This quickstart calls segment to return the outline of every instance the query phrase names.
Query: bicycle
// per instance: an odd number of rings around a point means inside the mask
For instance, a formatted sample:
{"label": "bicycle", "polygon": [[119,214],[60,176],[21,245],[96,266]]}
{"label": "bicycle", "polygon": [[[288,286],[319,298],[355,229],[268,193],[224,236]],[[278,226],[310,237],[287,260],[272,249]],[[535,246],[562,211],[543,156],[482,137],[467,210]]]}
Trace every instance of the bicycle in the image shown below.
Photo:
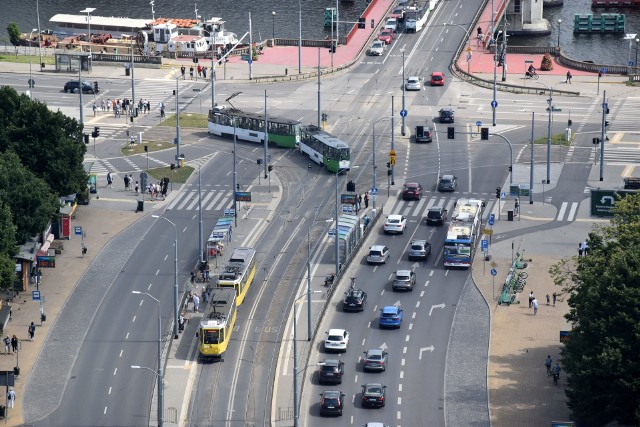
{"label": "bicycle", "polygon": [[525,75],[525,79],[532,79],[537,80],[539,79],[539,75],[535,71],[531,72],[530,71],[526,71]]}

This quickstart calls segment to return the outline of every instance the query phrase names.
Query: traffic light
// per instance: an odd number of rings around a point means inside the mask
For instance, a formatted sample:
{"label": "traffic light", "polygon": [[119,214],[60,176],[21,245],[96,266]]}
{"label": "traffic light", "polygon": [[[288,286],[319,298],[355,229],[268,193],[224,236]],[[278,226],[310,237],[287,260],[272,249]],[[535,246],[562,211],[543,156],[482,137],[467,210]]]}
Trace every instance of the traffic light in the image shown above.
{"label": "traffic light", "polygon": [[455,128],[453,127],[448,127],[447,130],[447,138],[450,139],[455,139]]}
{"label": "traffic light", "polygon": [[603,74],[602,75],[602,71],[599,71],[598,74],[598,79],[600,79],[601,78]]}
{"label": "traffic light", "polygon": [[262,163],[262,159],[257,159],[257,165],[261,165]]}
{"label": "traffic light", "polygon": [[600,143],[600,138],[596,137],[595,136],[592,140],[592,142],[595,146],[596,145]]}
{"label": "traffic light", "polygon": [[497,187],[496,190],[496,198],[498,199],[502,198],[500,197],[501,195],[501,187]]}
{"label": "traffic light", "polygon": [[93,138],[97,138],[100,134],[100,128],[98,127],[94,127],[94,129],[91,134]]}
{"label": "traffic light", "polygon": [[388,169],[387,171],[387,175],[390,176],[392,175],[391,163],[389,162],[386,163]]}
{"label": "traffic light", "polygon": [[84,134],[83,136],[84,142],[85,144],[89,144],[89,134]]}
{"label": "traffic light", "polygon": [[354,192],[356,191],[356,187],[354,182],[350,180],[347,184],[347,191],[350,192]]}
{"label": "traffic light", "polygon": [[130,116],[130,122],[133,123],[134,122],[134,118],[133,114],[131,115]]}
{"label": "traffic light", "polygon": [[273,166],[272,165],[268,165],[268,170],[270,173],[273,169]]}
{"label": "traffic light", "polygon": [[196,57],[193,58],[193,63],[198,63],[199,61],[200,60]]}
{"label": "traffic light", "polygon": [[605,129],[609,126],[610,122],[605,120],[604,125]]}
{"label": "traffic light", "polygon": [[481,130],[481,140],[488,140],[489,138],[489,128],[487,127],[482,127]]}
{"label": "traffic light", "polygon": [[144,151],[147,152],[148,152],[148,146],[146,143],[144,146]]}
{"label": "traffic light", "polygon": [[358,21],[358,28],[361,29],[365,29],[366,27],[366,19],[364,18],[359,18]]}
{"label": "traffic light", "polygon": [[568,127],[571,127],[572,125],[572,120],[570,119],[568,119]]}

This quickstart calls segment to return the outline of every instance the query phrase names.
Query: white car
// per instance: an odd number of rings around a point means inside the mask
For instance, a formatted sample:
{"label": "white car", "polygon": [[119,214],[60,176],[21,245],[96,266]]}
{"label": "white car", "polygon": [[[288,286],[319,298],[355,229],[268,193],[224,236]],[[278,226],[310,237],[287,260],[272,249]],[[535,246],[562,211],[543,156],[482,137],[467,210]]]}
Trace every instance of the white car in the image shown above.
{"label": "white car", "polygon": [[389,257],[390,256],[390,252],[389,248],[383,245],[372,245],[370,249],[366,259],[368,264],[384,264]]}
{"label": "white car", "polygon": [[384,224],[383,229],[385,234],[392,233],[398,233],[403,234],[406,228],[407,220],[405,216],[401,215],[389,215],[386,220]]}
{"label": "white car", "polygon": [[407,91],[411,90],[415,90],[419,91],[422,89],[422,85],[420,81],[419,77],[409,77],[406,82],[405,84],[405,88]]}
{"label": "white car", "polygon": [[349,339],[349,334],[346,330],[340,329],[330,329],[327,333],[326,331],[327,336],[324,343],[324,347],[325,351],[329,352],[334,351],[342,352],[346,352],[348,347]]}
{"label": "white car", "polygon": [[383,41],[377,40],[373,42],[368,51],[369,56],[380,56],[384,54],[386,48],[386,44]]}
{"label": "white car", "polygon": [[394,18],[388,18],[385,24],[384,28],[386,29],[390,29],[396,32],[398,28],[398,24],[396,19]]}

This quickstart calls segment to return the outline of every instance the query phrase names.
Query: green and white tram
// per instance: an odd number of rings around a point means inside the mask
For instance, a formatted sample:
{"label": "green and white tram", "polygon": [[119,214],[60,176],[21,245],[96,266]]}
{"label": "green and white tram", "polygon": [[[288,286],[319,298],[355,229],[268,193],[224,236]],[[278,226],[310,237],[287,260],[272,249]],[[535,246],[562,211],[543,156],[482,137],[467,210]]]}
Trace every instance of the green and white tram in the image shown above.
{"label": "green and white tram", "polygon": [[341,173],[350,171],[350,148],[346,143],[332,135],[313,125],[301,127],[301,136],[299,144],[301,152],[305,153],[316,163],[324,165],[326,169],[334,173]]}
{"label": "green and white tram", "polygon": [[[235,120],[235,131],[237,139],[253,142],[264,143],[265,117],[261,114],[244,112],[236,109],[227,109],[218,107],[209,111],[208,124],[208,133],[220,136],[234,137],[234,122]],[[269,142],[279,147],[288,148],[293,148],[298,145],[300,138],[300,121],[269,116],[267,129]]]}

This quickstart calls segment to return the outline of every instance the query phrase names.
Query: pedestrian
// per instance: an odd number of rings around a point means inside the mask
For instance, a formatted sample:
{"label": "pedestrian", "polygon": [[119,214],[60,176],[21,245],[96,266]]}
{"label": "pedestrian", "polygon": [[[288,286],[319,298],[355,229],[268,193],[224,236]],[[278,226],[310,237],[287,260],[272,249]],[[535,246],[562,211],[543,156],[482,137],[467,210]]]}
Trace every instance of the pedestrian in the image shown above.
{"label": "pedestrian", "polygon": [[534,315],[537,315],[538,307],[538,303],[537,299],[534,298],[532,302],[533,307],[534,311]]}
{"label": "pedestrian", "polygon": [[92,107],[94,115],[94,117],[97,116],[97,112],[98,108],[95,102],[94,102]]}
{"label": "pedestrian", "polygon": [[368,215],[365,214],[364,219],[364,230],[368,230],[367,229],[369,225],[370,220],[368,216]]}
{"label": "pedestrian", "polygon": [[202,66],[199,64],[197,67],[197,76],[198,78],[202,77]]}
{"label": "pedestrian", "polygon": [[139,184],[137,180],[135,183],[134,191],[135,189],[135,195],[138,196],[139,194]]}
{"label": "pedestrian", "polygon": [[112,188],[112,176],[110,170],[107,175],[107,187]]}
{"label": "pedestrian", "polygon": [[186,69],[184,65],[180,67],[180,69],[183,80],[185,80],[185,73]]}
{"label": "pedestrian", "polygon": [[206,288],[203,288],[202,292],[201,293],[201,297],[204,305],[206,306],[207,302],[207,295]]}
{"label": "pedestrian", "polygon": [[11,340],[9,336],[5,336],[4,341],[3,339],[5,346],[5,354],[10,354],[11,342]]}
{"label": "pedestrian", "polygon": [[535,298],[533,294],[533,291],[531,291],[528,298],[529,302],[529,308],[533,307],[532,306],[532,303]]}
{"label": "pedestrian", "polygon": [[190,277],[190,283],[192,284],[196,283],[195,282],[196,277],[194,272],[192,270]]}
{"label": "pedestrian", "polygon": [[520,206],[519,202],[519,198],[516,197],[514,205],[514,211],[515,215],[519,215],[519,206]]}
{"label": "pedestrian", "polygon": [[34,322],[31,322],[31,323],[28,328],[28,333],[30,341],[32,342],[34,341],[35,333],[35,327]]}
{"label": "pedestrian", "polygon": [[208,67],[204,66],[202,68],[202,74],[204,79],[208,78],[207,77],[207,68]]}
{"label": "pedestrian", "polygon": [[551,355],[548,355],[544,363],[546,367],[547,376],[550,376],[551,374],[552,360],[550,356]]}
{"label": "pedestrian", "polygon": [[366,192],[364,198],[365,208],[368,208],[369,201],[368,192]]}
{"label": "pedestrian", "polygon": [[567,71],[566,78],[567,83],[571,84],[572,75],[571,75],[570,71]]}
{"label": "pedestrian", "polygon": [[561,370],[560,366],[559,365],[557,361],[554,366],[551,368],[551,372],[554,378],[554,384],[557,384]]}
{"label": "pedestrian", "polygon": [[184,330],[184,326],[185,320],[184,313],[181,313],[179,317],[179,323],[178,321],[179,327],[179,332],[185,331]]}
{"label": "pedestrian", "polygon": [[546,305],[549,306],[550,304],[550,298],[549,294],[546,294]]}
{"label": "pedestrian", "polygon": [[106,110],[106,103],[103,97],[101,100],[101,110],[104,111]]}
{"label": "pedestrian", "polygon": [[555,291],[552,296],[553,296],[553,304],[554,308],[556,306],[557,294]]}
{"label": "pedestrian", "polygon": [[124,179],[123,177],[124,181],[125,191],[129,191],[130,185],[130,183],[129,176],[125,174]]}
{"label": "pedestrian", "polygon": [[198,296],[194,292],[193,297],[193,306],[194,312],[199,312],[199,304],[200,300]]}
{"label": "pedestrian", "polygon": [[357,208],[358,212],[361,208],[362,202],[362,195],[360,195],[362,194],[358,195],[358,199]]}
{"label": "pedestrian", "polygon": [[582,245],[583,245],[583,253],[585,257],[587,256],[589,251],[589,247],[586,240],[585,240]]}
{"label": "pedestrian", "polygon": [[16,396],[15,390],[12,388],[8,391],[7,396],[7,403],[9,408],[14,408]]}
{"label": "pedestrian", "polygon": [[14,353],[18,351],[18,344],[19,342],[17,337],[14,333],[11,340],[12,350]]}
{"label": "pedestrian", "polygon": [[189,72],[191,81],[192,79],[193,81],[194,72],[194,68],[195,67],[191,66]]}
{"label": "pedestrian", "polygon": [[584,244],[580,243],[578,245],[578,254],[579,258],[582,257],[583,253],[583,245]]}

